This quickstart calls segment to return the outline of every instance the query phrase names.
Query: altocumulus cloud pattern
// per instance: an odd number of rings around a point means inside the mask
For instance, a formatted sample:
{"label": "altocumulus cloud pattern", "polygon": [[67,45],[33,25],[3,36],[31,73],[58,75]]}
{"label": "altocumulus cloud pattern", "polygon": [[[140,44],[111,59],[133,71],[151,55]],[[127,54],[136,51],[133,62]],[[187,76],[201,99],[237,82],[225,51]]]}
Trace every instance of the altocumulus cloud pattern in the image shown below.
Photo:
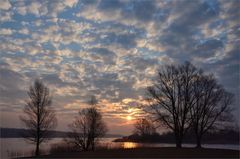
{"label": "altocumulus cloud pattern", "polygon": [[[61,124],[59,128],[65,128],[69,120],[77,110],[86,106],[85,102],[90,95],[96,95],[106,118],[113,119],[117,121],[109,125],[117,132],[126,132],[131,126],[122,118],[133,111],[139,116],[143,115],[138,110],[137,105],[144,99],[145,87],[149,85],[160,65],[174,63],[181,63],[187,60],[209,72],[213,72],[220,82],[231,92],[239,97],[239,50],[240,34],[239,12],[240,0],[234,0],[201,0],[195,1],[185,0],[145,0],[70,0],[29,1],[1,0],[0,10],[0,78],[0,99],[1,117],[5,122],[0,126],[6,126],[10,125],[18,127],[18,115],[21,111],[30,81],[36,78],[42,78],[51,89],[54,96],[53,104],[59,115]],[[238,110],[236,101],[236,115]]]}

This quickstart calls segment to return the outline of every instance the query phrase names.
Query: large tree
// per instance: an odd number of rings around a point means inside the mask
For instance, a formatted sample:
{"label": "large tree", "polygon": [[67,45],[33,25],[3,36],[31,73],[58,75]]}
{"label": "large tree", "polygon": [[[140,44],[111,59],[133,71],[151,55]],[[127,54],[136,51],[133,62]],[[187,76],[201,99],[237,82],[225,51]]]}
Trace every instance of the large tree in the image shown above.
{"label": "large tree", "polygon": [[49,132],[49,130],[51,130],[56,127],[57,121],[55,115],[55,113],[51,106],[52,100],[52,98],[49,91],[49,88],[43,84],[43,82],[38,79],[37,79],[32,86],[31,85],[28,92],[29,100],[26,101],[26,104],[24,108],[24,115],[20,116],[21,121],[23,122],[28,130],[26,134],[23,134],[23,137],[32,143],[36,145],[35,154],[37,157],[39,154],[39,147],[41,143],[48,140]]}
{"label": "large tree", "polygon": [[153,85],[147,89],[147,93],[148,105],[145,109],[154,119],[155,121],[162,124],[173,131],[175,135],[176,147],[181,147],[183,137],[186,132],[191,125],[190,110],[194,104],[195,98],[192,94],[193,94],[193,90],[194,78],[198,75],[200,71],[188,62],[187,62],[182,65],[168,65],[161,68],[158,72],[157,78],[153,81]]}
{"label": "large tree", "polygon": [[231,105],[233,101],[233,96],[232,94],[227,92],[221,85],[219,85],[213,75],[207,75],[201,74],[195,78],[195,84],[193,85],[194,91],[194,95],[196,99],[195,103],[191,109],[191,116],[193,129],[196,135],[197,147],[201,148],[201,143],[202,137],[205,133],[215,126],[220,120],[222,124],[230,120],[231,120]]}
{"label": "large tree", "polygon": [[75,119],[72,124],[69,125],[73,133],[73,138],[68,140],[71,143],[75,144],[80,150],[87,151],[91,148],[94,152],[96,142],[98,138],[102,137],[106,134],[107,130],[107,126],[103,120],[101,112],[96,108],[96,104],[97,102],[93,96],[89,102],[91,106],[90,108],[85,108],[80,111],[78,116]]}

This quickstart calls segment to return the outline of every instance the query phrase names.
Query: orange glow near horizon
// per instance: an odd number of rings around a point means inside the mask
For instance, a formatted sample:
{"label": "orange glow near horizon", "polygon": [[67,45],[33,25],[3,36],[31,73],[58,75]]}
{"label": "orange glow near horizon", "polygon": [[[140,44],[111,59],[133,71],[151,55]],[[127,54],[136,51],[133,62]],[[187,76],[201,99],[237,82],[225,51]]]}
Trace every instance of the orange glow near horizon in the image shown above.
{"label": "orange glow near horizon", "polygon": [[137,144],[132,142],[124,142],[123,145],[124,150],[125,149],[136,148],[137,146]]}

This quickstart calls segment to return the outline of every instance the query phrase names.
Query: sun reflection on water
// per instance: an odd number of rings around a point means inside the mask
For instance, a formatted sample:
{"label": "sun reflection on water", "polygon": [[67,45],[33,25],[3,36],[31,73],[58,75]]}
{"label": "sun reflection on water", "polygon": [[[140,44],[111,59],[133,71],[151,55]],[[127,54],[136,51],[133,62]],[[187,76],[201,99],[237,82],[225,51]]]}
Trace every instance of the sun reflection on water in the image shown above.
{"label": "sun reflection on water", "polygon": [[123,146],[124,149],[135,148],[137,147],[137,144],[132,142],[125,142],[124,141]]}

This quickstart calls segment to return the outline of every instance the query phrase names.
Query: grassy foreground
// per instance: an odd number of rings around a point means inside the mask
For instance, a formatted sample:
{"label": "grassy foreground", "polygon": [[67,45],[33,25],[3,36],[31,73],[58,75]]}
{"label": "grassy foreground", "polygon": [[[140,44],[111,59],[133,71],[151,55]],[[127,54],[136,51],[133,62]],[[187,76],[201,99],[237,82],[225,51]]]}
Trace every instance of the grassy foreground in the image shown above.
{"label": "grassy foreground", "polygon": [[239,151],[235,150],[218,149],[200,148],[202,149],[192,148],[180,148],[165,147],[161,148],[145,148],[125,149],[121,149],[101,150],[97,150],[93,152],[76,152],[62,153],[46,155],[38,157],[39,158],[239,158]]}

